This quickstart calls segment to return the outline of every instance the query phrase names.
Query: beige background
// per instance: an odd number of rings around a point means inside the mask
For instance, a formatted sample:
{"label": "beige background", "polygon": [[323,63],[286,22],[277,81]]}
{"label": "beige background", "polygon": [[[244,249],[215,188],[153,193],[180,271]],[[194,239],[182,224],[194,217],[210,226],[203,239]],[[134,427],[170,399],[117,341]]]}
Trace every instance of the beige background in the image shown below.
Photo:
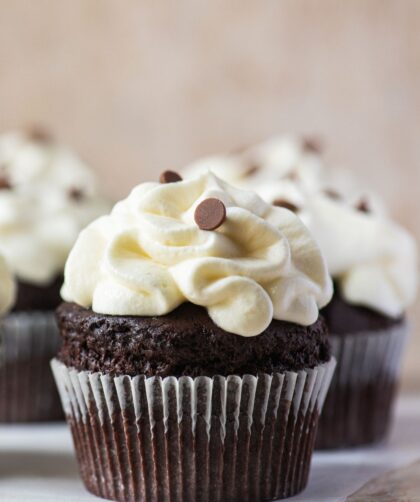
{"label": "beige background", "polygon": [[[46,124],[62,139],[77,149],[102,173],[107,190],[115,196],[123,195],[135,183],[149,176],[156,177],[161,168],[175,168],[200,155],[239,146],[279,131],[318,133],[325,137],[329,161],[352,169],[365,176],[366,184],[382,193],[399,219],[420,238],[419,196],[420,174],[420,2],[416,0],[252,0],[210,1],[200,0],[159,2],[150,0],[67,0],[0,0],[0,130],[35,122]],[[420,334],[415,333],[407,359],[405,383],[408,387],[420,386]]]}

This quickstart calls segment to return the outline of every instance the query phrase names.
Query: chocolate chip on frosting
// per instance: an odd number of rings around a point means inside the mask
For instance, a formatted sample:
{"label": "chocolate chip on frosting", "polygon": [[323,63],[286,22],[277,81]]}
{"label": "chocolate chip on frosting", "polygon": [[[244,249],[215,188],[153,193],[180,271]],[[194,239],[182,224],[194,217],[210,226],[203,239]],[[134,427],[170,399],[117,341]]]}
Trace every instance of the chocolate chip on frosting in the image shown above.
{"label": "chocolate chip on frosting", "polygon": [[40,143],[50,143],[54,140],[51,134],[48,130],[41,126],[31,126],[27,131],[27,135],[30,140],[33,141]]}
{"label": "chocolate chip on frosting", "polygon": [[283,178],[287,180],[294,181],[294,182],[298,180],[299,178],[299,174],[297,170],[291,170],[290,172],[286,174]]}
{"label": "chocolate chip on frosting", "polygon": [[162,172],[159,178],[160,183],[164,184],[182,181],[182,177],[176,172],[174,171],[168,170],[163,172]]}
{"label": "chocolate chip on frosting", "polygon": [[342,198],[340,194],[340,193],[333,189],[328,188],[324,190],[324,194],[328,196],[330,198],[335,200],[339,200]]}
{"label": "chocolate chip on frosting", "polygon": [[214,198],[209,198],[204,200],[197,206],[194,214],[194,218],[196,223],[201,230],[214,230],[222,225],[226,218],[226,208],[222,201],[218,199]]}
{"label": "chocolate chip on frosting", "polygon": [[75,187],[74,187],[70,189],[68,193],[70,198],[74,200],[75,201],[80,201],[84,199],[85,195],[82,189]]}
{"label": "chocolate chip on frosting", "polygon": [[320,140],[317,138],[309,137],[307,137],[303,139],[303,141],[302,145],[304,150],[308,152],[313,153],[319,154],[322,150],[322,146]]}
{"label": "chocolate chip on frosting", "polygon": [[299,211],[299,209],[296,205],[289,201],[285,199],[276,199],[273,201],[273,205],[279,207],[285,208],[295,213]]}
{"label": "chocolate chip on frosting", "polygon": [[368,199],[362,198],[358,203],[356,206],[356,209],[361,212],[368,213],[370,213],[371,209],[367,200]]}
{"label": "chocolate chip on frosting", "polygon": [[251,164],[244,174],[245,177],[251,177],[255,175],[261,168],[258,164]]}
{"label": "chocolate chip on frosting", "polygon": [[12,187],[12,186],[8,178],[5,174],[0,174],[0,189],[11,189]]}

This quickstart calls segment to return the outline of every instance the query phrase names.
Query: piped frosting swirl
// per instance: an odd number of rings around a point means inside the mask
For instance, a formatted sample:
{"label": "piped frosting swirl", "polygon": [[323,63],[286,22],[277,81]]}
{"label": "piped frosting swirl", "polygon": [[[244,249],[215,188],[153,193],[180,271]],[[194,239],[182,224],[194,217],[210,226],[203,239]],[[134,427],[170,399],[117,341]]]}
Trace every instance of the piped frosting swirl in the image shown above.
{"label": "piped frosting swirl", "polygon": [[12,132],[0,136],[0,250],[7,260],[14,274],[23,281],[38,285],[48,284],[58,275],[62,274],[67,256],[81,229],[98,216],[108,211],[110,206],[98,191],[95,178],[91,170],[70,151],[55,142],[45,135],[20,132]]}
{"label": "piped frosting swirl", "polygon": [[[103,314],[153,316],[166,314],[187,301],[205,307],[213,321],[224,330],[243,336],[254,336],[260,334],[274,318],[309,326],[317,320],[319,311],[331,298],[332,286],[325,263],[317,244],[301,221],[290,211],[267,204],[254,193],[233,188],[209,172],[196,178],[169,184],[147,183],[137,186],[126,199],[116,204],[110,215],[99,218],[82,231],[68,259],[65,270],[65,282],[62,292],[63,298]],[[195,209],[206,199],[218,199],[226,207],[226,217],[216,230],[201,230],[194,220]]]}

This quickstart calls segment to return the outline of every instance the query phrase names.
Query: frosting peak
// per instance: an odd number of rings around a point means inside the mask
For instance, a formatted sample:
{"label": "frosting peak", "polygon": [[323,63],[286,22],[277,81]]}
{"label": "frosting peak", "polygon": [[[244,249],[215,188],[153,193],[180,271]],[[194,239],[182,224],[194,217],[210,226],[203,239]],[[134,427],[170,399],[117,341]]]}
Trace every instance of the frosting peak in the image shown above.
{"label": "frosting peak", "polygon": [[[115,315],[164,315],[186,301],[206,307],[211,319],[224,330],[244,336],[255,336],[262,332],[274,318],[309,325],[316,321],[319,309],[329,301],[333,289],[320,250],[301,221],[291,211],[270,206],[253,193],[236,189],[207,172],[197,178],[170,184],[146,183],[135,188],[127,198],[116,205],[110,215],[98,219],[82,231],[68,259],[65,271],[65,282],[62,293],[65,300],[74,302],[100,313]],[[211,198],[219,199],[226,207],[226,219],[215,231],[201,230],[194,220],[195,210],[202,201]]]}
{"label": "frosting peak", "polygon": [[96,217],[109,209],[109,205],[98,192],[95,178],[91,170],[69,150],[42,135],[33,136],[20,132],[12,132],[0,136],[0,250],[4,255],[13,271],[19,279],[35,284],[43,285],[51,281],[58,275],[62,273],[67,256],[81,229]]}

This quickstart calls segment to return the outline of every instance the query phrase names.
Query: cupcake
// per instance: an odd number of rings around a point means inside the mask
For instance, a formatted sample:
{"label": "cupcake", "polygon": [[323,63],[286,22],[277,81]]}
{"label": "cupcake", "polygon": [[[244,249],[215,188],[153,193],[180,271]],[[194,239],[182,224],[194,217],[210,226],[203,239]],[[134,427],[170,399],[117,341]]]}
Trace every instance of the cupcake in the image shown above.
{"label": "cupcake", "polygon": [[[311,162],[295,152],[304,152],[304,141],[300,141],[301,149],[297,149],[298,140],[290,142],[290,151],[294,143],[295,161],[290,163],[291,154],[281,147],[281,140],[272,141],[247,150],[245,157],[253,151],[260,173],[260,182],[253,181],[254,188],[266,202],[293,210],[304,222],[317,240],[324,254],[335,285],[333,299],[323,311],[329,329],[333,355],[337,360],[337,368],[319,425],[317,448],[342,448],[374,443],[385,439],[390,426],[398,379],[401,357],[407,334],[406,309],[415,300],[417,285],[417,254],[415,241],[408,233],[389,218],[380,200],[374,195],[361,192],[347,182],[340,186],[337,180],[347,180],[349,176],[328,173],[314,147],[311,152]],[[241,155],[238,162],[244,161]]]}
{"label": "cupcake", "polygon": [[366,196],[354,205],[335,194],[321,193],[309,198],[306,208],[300,212],[324,251],[330,271],[335,283],[335,293],[331,302],[323,311],[330,330],[332,349],[338,363],[337,371],[320,422],[317,443],[318,448],[342,448],[375,443],[385,439],[390,427],[403,350],[407,336],[407,323],[405,311],[415,300],[417,285],[417,254],[415,241],[405,230],[393,222],[390,218],[374,209],[375,205]]}
{"label": "cupcake", "polygon": [[118,203],[109,215],[98,219],[82,231],[68,258],[62,295],[65,301],[56,311],[63,344],[52,366],[74,442],[82,477],[88,490],[101,497],[121,501],[263,501],[294,495],[306,486],[318,419],[335,364],[330,355],[327,328],[318,311],[331,299],[332,284],[318,246],[300,220],[289,210],[270,206],[253,193],[235,189],[208,172],[185,182],[177,173],[164,172],[159,183],[147,183],[137,186],[126,199]]}
{"label": "cupcake", "polygon": [[53,420],[62,417],[61,407],[49,366],[49,361],[58,349],[60,340],[55,321],[54,310],[60,302],[60,290],[63,280],[64,265],[68,254],[80,230],[99,215],[107,211],[107,205],[97,192],[95,180],[89,169],[67,149],[57,144],[42,130],[33,130],[29,132],[12,132],[0,136],[0,252],[5,258],[13,273],[16,283],[16,296],[12,311],[3,319],[0,336],[3,347],[4,362],[0,375],[0,422],[15,422]]}

